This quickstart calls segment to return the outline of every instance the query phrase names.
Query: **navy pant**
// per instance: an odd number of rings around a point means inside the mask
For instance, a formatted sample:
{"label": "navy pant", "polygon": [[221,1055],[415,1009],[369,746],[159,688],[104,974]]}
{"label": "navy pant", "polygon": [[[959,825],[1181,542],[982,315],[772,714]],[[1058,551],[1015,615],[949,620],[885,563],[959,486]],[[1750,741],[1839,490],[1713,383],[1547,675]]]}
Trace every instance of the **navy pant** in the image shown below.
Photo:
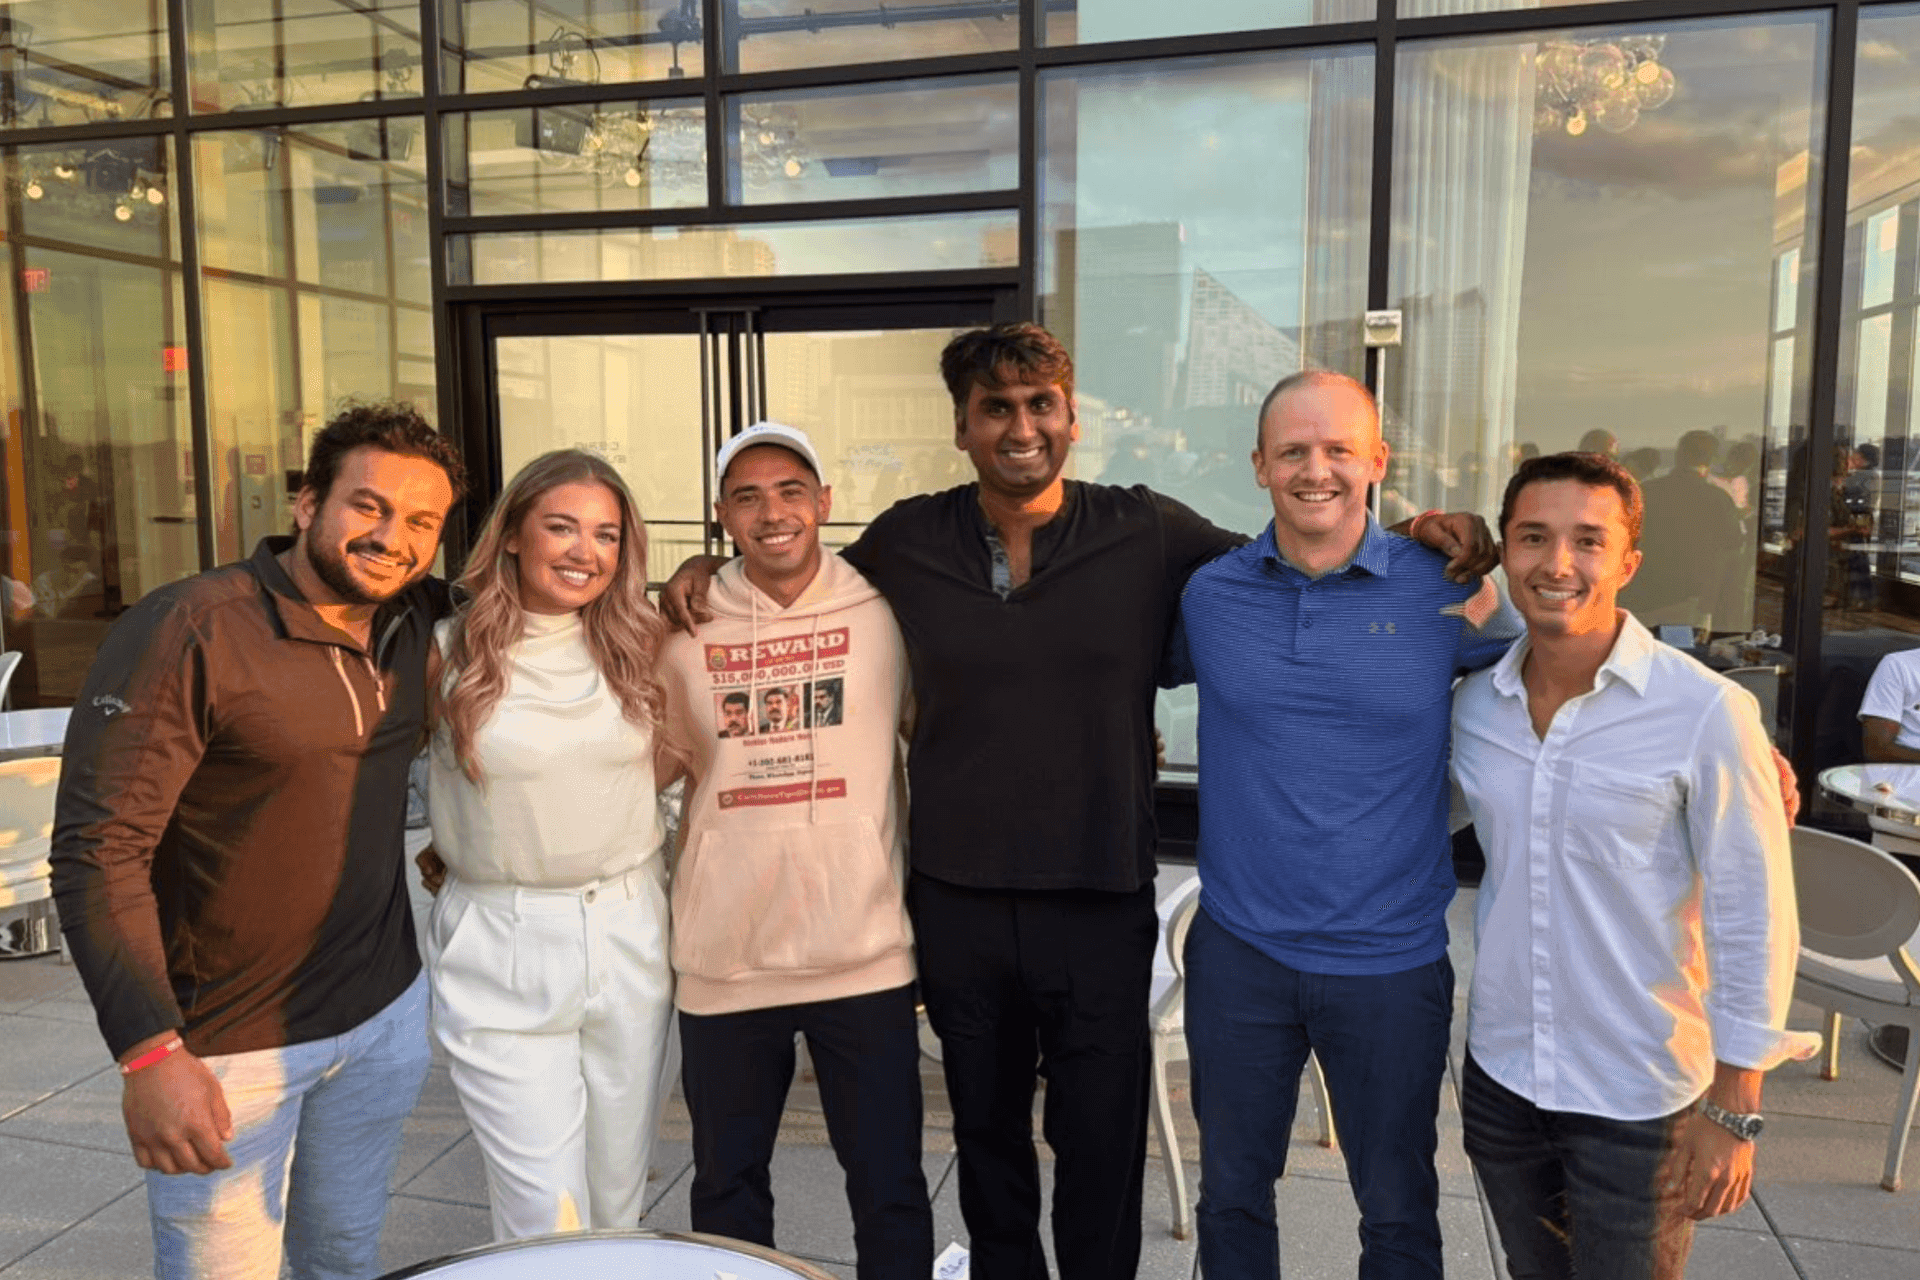
{"label": "navy pant", "polygon": [[1464,1145],[1480,1179],[1515,1280],[1678,1280],[1684,1273],[1694,1225],[1681,1211],[1677,1190],[1661,1193],[1658,1175],[1686,1109],[1672,1115],[1643,1121],[1625,1121],[1579,1113],[1547,1111],[1495,1081],[1468,1055],[1462,1085]]}
{"label": "navy pant", "polygon": [[973,890],[915,874],[909,881],[922,995],[942,1048],[957,1150],[960,1197],[975,1280],[1046,1280],[1048,1270],[1039,1233],[1040,1183],[1031,1122],[1037,1076],[1047,1080],[1042,1131],[1055,1156],[1052,1229],[1061,1280],[1132,1280],[1138,1268],[1151,1055],[1147,1006],[1158,927],[1152,884],[1134,892]]}
{"label": "navy pant", "polygon": [[1193,1104],[1201,1133],[1201,1183],[1197,1217],[1201,1266],[1208,1280],[1272,1280],[1280,1273],[1274,1183],[1284,1172],[1300,1079],[1310,1049],[1324,1070],[1352,1188],[1361,1213],[1359,1280],[1442,1276],[1435,1155],[1440,1084],[1445,1073],[1454,977],[1447,957],[1395,974],[1351,976],[1309,974],[1279,963],[1220,927],[1202,909],[1196,917],[1186,943],[1185,1026],[1191,1059]]}
{"label": "navy pant", "polygon": [[695,1171],[690,1197],[692,1229],[774,1248],[774,1209],[769,1167],[795,1063],[795,1035],[804,1032],[814,1065],[829,1138],[842,1169],[853,1221],[859,1280],[927,1280],[933,1265],[933,1222],[921,1158],[922,1109],[917,1018],[912,986],[826,1001],[704,1016],[681,1013],[683,1088],[692,1124]]}

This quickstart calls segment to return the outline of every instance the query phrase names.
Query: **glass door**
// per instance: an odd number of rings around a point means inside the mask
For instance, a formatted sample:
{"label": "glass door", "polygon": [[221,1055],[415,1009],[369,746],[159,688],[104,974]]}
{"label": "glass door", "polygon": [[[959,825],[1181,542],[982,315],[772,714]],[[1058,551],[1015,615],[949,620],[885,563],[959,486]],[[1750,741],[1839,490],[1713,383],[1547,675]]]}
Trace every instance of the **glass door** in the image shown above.
{"label": "glass door", "polygon": [[979,293],[969,297],[879,297],[697,302],[642,307],[498,310],[462,327],[477,344],[487,392],[482,432],[468,431],[477,494],[488,502],[515,472],[544,451],[568,447],[589,449],[607,458],[630,483],[650,531],[649,576],[657,584],[690,554],[730,552],[713,517],[712,459],[722,439],[768,417],[805,430],[815,442],[835,491],[834,519],[824,532],[829,545],[849,544],[875,515],[900,497],[950,486],[965,479],[965,457],[954,448],[952,408],[938,371],[938,353],[956,332],[994,321],[1009,310],[1012,300]]}

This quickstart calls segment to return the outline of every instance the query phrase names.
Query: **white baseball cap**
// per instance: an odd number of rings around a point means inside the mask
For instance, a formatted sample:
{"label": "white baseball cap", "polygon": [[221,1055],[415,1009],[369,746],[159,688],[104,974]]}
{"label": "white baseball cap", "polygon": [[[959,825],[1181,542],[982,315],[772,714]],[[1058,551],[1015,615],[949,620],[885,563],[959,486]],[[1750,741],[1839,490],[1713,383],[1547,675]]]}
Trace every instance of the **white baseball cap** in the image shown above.
{"label": "white baseball cap", "polygon": [[716,492],[723,488],[724,476],[730,463],[742,450],[759,445],[772,445],[784,448],[798,455],[824,484],[824,469],[808,435],[796,428],[774,421],[762,421],[748,427],[725,442],[717,453],[715,467]]}

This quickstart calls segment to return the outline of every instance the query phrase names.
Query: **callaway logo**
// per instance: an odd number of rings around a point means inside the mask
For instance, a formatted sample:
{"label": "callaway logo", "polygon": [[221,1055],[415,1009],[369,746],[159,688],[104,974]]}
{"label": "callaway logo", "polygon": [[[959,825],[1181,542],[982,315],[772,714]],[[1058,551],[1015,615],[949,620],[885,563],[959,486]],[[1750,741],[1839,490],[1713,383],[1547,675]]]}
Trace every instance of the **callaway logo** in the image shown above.
{"label": "callaway logo", "polygon": [[98,695],[92,699],[91,705],[96,708],[102,709],[104,717],[109,718],[116,713],[127,713],[132,711],[131,706],[113,695]]}
{"label": "callaway logo", "polygon": [[1369,632],[1377,634],[1383,632],[1390,634],[1397,634],[1397,624],[1393,622],[1380,623],[1374,622],[1369,624]]}

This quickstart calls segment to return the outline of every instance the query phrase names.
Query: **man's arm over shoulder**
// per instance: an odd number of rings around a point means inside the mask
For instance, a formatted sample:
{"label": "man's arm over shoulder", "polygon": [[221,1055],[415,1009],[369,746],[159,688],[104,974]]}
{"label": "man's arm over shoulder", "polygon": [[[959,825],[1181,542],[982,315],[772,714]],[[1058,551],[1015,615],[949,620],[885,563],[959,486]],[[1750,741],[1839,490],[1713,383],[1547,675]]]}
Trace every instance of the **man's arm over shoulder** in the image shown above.
{"label": "man's arm over shoulder", "polygon": [[1705,1002],[1715,1058],[1734,1067],[1765,1071],[1784,1061],[1806,1058],[1818,1050],[1819,1036],[1785,1031],[1799,944],[1788,826],[1769,742],[1752,698],[1733,686],[1722,686],[1703,713],[1691,756],[1685,819],[1702,885],[1702,924],[1709,971]]}
{"label": "man's arm over shoulder", "polygon": [[204,642],[186,603],[167,593],[150,597],[124,616],[107,635],[73,708],[65,742],[52,841],[52,885],[63,931],[93,1003],[103,1035],[115,1057],[151,1036],[184,1025],[168,979],[165,946],[150,878],[155,849],[173,816],[177,800],[205,751],[206,678]]}
{"label": "man's arm over shoulder", "polygon": [[1519,637],[1525,634],[1525,622],[1512,602],[1503,572],[1497,571],[1481,578],[1458,605],[1452,606],[1463,620],[1456,658],[1456,670],[1463,672],[1479,671],[1499,660]]}
{"label": "man's arm over shoulder", "polygon": [[1144,486],[1138,486],[1132,491],[1144,495],[1155,506],[1160,520],[1170,582],[1176,592],[1183,588],[1195,569],[1250,541],[1248,536],[1218,527],[1185,504]]}

